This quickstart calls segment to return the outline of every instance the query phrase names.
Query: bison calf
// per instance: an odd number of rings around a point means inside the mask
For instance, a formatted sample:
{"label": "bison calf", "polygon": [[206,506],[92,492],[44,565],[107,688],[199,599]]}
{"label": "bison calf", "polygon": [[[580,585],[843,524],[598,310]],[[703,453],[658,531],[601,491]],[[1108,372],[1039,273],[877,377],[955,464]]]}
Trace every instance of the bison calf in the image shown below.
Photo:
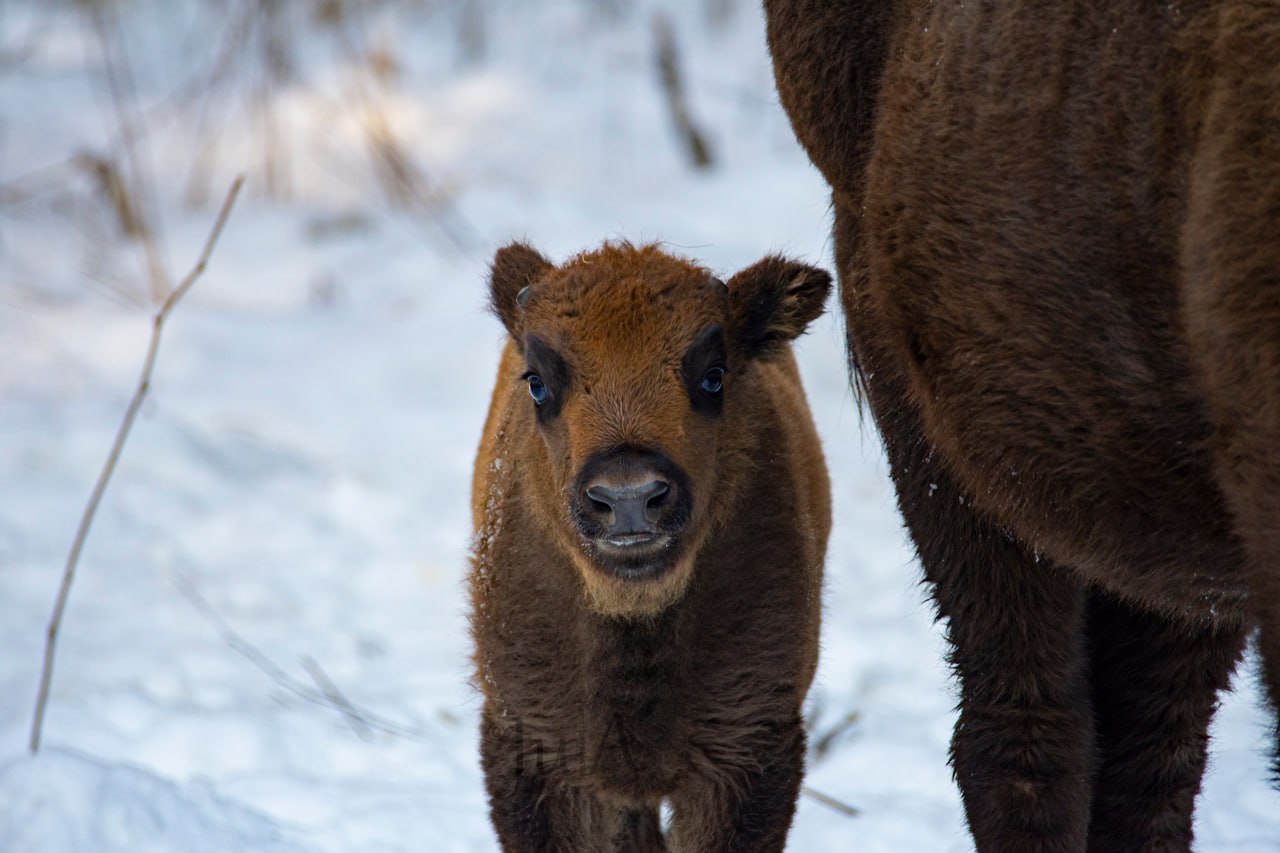
{"label": "bison calf", "polygon": [[[505,851],[757,851],[782,850],[799,791],[805,746],[800,707],[816,666],[822,566],[830,523],[829,480],[789,344],[821,312],[831,281],[825,271],[770,257],[722,283],[704,269],[654,248],[609,244],[556,267],[527,245],[513,244],[497,252],[490,277],[492,308],[509,331],[475,468],[473,503],[476,537],[471,584],[477,682],[484,695],[481,749],[493,823]],[[658,809],[665,800],[673,813],[669,839],[664,839]]]}

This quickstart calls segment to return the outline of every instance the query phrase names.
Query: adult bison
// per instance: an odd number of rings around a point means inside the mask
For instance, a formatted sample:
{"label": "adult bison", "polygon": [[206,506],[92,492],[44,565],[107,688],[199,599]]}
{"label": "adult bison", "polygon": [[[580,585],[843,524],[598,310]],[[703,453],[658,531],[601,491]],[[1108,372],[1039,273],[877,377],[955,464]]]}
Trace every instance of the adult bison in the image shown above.
{"label": "adult bison", "polygon": [[797,136],[832,187],[835,243],[852,366],[885,442],[901,508],[947,628],[961,696],[951,755],[971,830],[982,851],[1186,850],[1205,759],[1207,725],[1251,627],[1258,626],[1269,695],[1280,701],[1280,5],[1270,0],[1147,0],[1024,2],[1006,0],[764,0],[777,86]]}
{"label": "adult bison", "polygon": [[788,343],[820,313],[831,283],[827,273],[778,258],[766,259],[722,283],[704,269],[654,248],[609,244],[556,267],[527,245],[513,244],[496,253],[491,274],[491,304],[509,332],[476,465],[472,501],[477,534],[471,582],[477,682],[484,693],[481,748],[492,820],[505,851],[659,851],[667,849],[657,812],[664,799],[672,807],[671,848],[689,853],[782,851],[799,789],[805,744],[800,708],[816,666],[822,568],[831,517],[828,476]]}

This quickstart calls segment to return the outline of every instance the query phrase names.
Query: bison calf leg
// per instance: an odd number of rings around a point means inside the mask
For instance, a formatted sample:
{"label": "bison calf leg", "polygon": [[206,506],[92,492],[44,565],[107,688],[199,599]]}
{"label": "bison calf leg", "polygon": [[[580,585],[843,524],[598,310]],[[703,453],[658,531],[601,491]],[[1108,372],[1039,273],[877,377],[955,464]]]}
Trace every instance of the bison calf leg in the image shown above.
{"label": "bison calf leg", "polygon": [[662,831],[657,809],[638,809],[622,813],[619,829],[614,841],[614,850],[618,853],[664,853],[668,850]]}
{"label": "bison calf leg", "polygon": [[481,757],[489,799],[491,820],[504,853],[548,853],[574,850],[579,828],[569,796],[556,790],[544,764],[553,757],[544,755],[525,740],[519,727],[513,731],[495,724],[486,714],[481,719]]}
{"label": "bison calf leg", "polygon": [[587,850],[614,853],[663,853],[666,849],[655,809],[622,810],[602,803],[589,793],[557,782],[554,771],[576,757],[545,753],[522,737],[520,730],[498,727],[486,715],[482,721],[481,756],[490,803],[491,820],[504,853],[580,853]]}
{"label": "bison calf leg", "polygon": [[721,778],[697,780],[671,798],[674,815],[671,834],[671,849],[680,853],[780,853],[784,848],[802,782],[806,738],[801,720],[797,719],[773,728],[768,744],[758,751],[759,764],[745,776],[729,780]]}
{"label": "bison calf leg", "polygon": [[1149,850],[1189,850],[1192,838],[1192,812],[1205,766],[1208,728],[1219,691],[1226,687],[1244,646],[1243,626],[1198,627],[1171,621],[1096,593],[1089,600],[1089,633],[1092,683],[1099,765],[1095,784],[1088,850],[1097,853]]}

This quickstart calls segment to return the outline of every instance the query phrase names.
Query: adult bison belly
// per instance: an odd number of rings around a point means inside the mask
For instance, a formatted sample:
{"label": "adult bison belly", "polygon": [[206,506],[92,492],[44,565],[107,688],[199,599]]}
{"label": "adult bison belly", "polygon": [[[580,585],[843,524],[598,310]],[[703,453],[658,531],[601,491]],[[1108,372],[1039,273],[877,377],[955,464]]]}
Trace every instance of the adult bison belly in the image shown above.
{"label": "adult bison belly", "polygon": [[932,11],[899,32],[900,45],[885,65],[860,225],[862,283],[845,293],[854,343],[901,377],[927,436],[979,507],[1043,554],[1128,597],[1195,617],[1240,602],[1239,549],[1211,471],[1209,423],[1183,341],[1177,262],[1190,125],[1178,86],[1186,22],[1143,19],[1122,9],[1077,15],[1065,2],[1051,11],[1024,12],[1015,4],[929,4]]}

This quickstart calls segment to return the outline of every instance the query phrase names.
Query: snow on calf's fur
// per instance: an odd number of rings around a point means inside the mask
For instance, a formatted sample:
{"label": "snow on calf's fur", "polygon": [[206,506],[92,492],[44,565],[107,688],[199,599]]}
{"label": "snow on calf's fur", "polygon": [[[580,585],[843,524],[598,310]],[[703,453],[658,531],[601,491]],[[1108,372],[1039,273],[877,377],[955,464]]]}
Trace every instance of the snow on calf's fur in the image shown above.
{"label": "snow on calf's fur", "polygon": [[[513,244],[496,253],[491,276],[492,307],[509,332],[475,468],[473,504],[476,539],[471,587],[477,682],[483,692],[482,755],[494,826],[505,850],[782,850],[804,770],[801,705],[816,666],[822,568],[830,522],[830,483],[789,344],[820,313],[831,283],[825,272],[780,258],[769,257],[722,283],[704,269],[654,248],[611,243],[556,267],[527,245]],[[657,811],[665,800],[673,810],[670,838],[663,838]]]}

